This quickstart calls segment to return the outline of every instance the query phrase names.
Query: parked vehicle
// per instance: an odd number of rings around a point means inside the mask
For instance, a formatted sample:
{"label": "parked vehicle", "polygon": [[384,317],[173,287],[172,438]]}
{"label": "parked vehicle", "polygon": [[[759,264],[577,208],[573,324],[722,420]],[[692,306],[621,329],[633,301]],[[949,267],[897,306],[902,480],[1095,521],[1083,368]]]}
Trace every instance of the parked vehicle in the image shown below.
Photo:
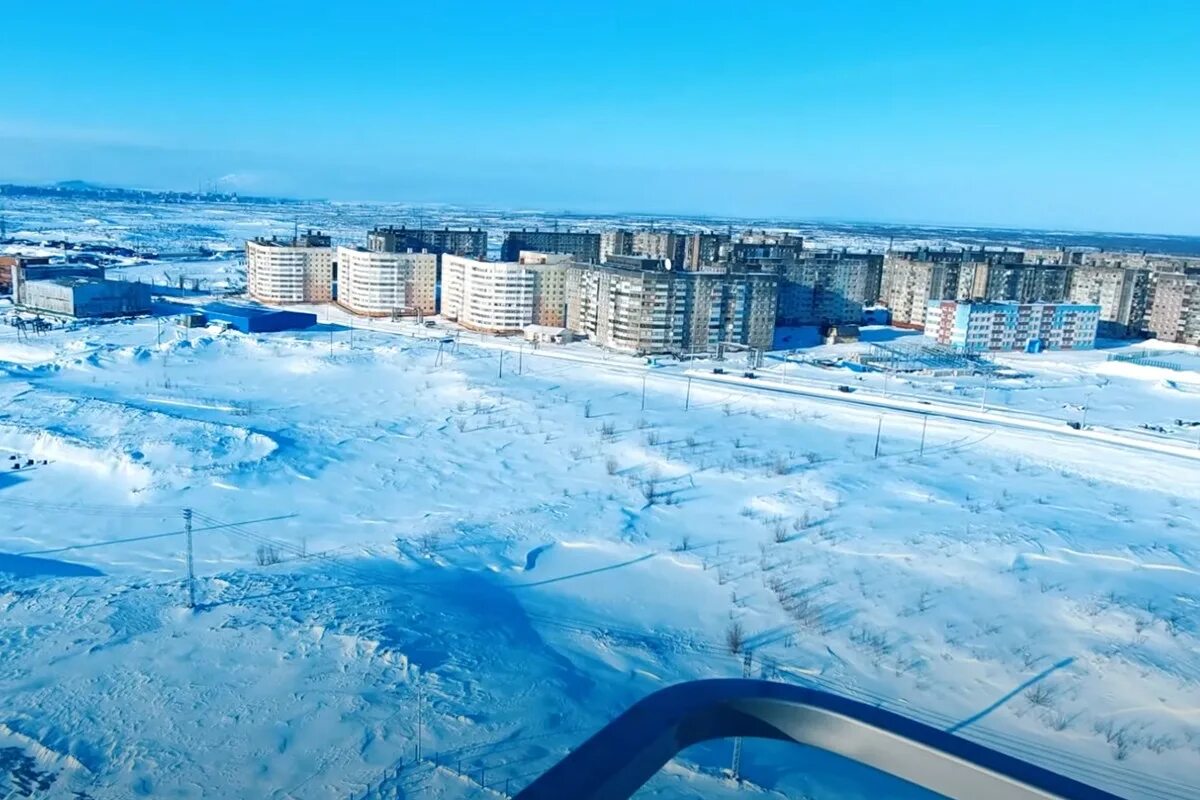
{"label": "parked vehicle", "polygon": [[847,393],[851,393],[855,391],[854,388],[847,385],[839,385],[836,389],[840,392]]}

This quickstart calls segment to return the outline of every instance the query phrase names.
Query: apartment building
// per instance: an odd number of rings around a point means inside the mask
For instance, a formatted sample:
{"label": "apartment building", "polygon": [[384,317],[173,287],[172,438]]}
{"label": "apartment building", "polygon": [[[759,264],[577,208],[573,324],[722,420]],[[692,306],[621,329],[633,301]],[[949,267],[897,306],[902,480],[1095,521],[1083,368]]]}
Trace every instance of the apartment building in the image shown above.
{"label": "apartment building", "polygon": [[573,255],[575,262],[599,263],[601,259],[601,234],[588,232],[575,232],[552,230],[548,231],[523,229],[519,231],[507,231],[501,250],[501,260],[516,263],[521,250],[550,253],[561,253]]}
{"label": "apartment building", "polygon": [[526,252],[518,254],[518,261],[488,262],[449,255],[442,256],[442,316],[471,329],[496,333],[515,333],[532,324],[563,328],[566,314],[567,271],[572,262],[560,254]]}
{"label": "apartment building", "polygon": [[1099,334],[1108,337],[1123,337],[1136,335],[1145,330],[1150,303],[1152,281],[1150,270],[1109,266],[1074,266],[1071,271],[1071,281],[1067,299],[1072,303],[1093,304],[1101,308]]}
{"label": "apartment building", "polygon": [[532,321],[534,325],[555,328],[562,328],[566,326],[567,280],[567,273],[573,259],[567,254],[521,251],[518,255],[518,264],[529,268],[534,274]]}
{"label": "apartment building", "polygon": [[416,315],[430,315],[436,312],[437,255],[429,252],[403,252],[375,251],[361,247],[338,247],[337,252],[338,276],[338,303],[353,313],[371,316]]}
{"label": "apartment building", "polygon": [[1151,301],[1146,327],[1151,334],[1160,339],[1168,341],[1200,345],[1200,269],[1175,272],[1159,272],[1154,275]]}
{"label": "apartment building", "polygon": [[389,226],[372,229],[368,234],[368,249],[375,252],[428,252],[436,255],[451,254],[482,260],[487,259],[488,233],[481,228],[455,229],[445,228],[439,229],[413,228]]}
{"label": "apartment building", "polygon": [[328,302],[333,299],[335,272],[334,252],[329,236],[311,230],[291,240],[257,238],[246,242],[247,288],[251,297],[266,303],[307,303]]}
{"label": "apartment building", "polygon": [[777,326],[808,326],[849,323],[857,324],[861,321],[864,306],[877,302],[883,254],[857,253],[835,251],[807,251],[798,258],[785,260],[773,268],[780,277]]}
{"label": "apartment building", "polygon": [[734,263],[758,263],[774,260],[794,260],[801,257],[803,250],[803,237],[786,233],[782,234],[770,234],[765,231],[758,233],[751,231],[730,245],[730,260]]}
{"label": "apartment building", "polygon": [[772,345],[778,290],[778,277],[765,273],[674,270],[667,260],[613,255],[605,265],[574,264],[568,273],[567,294],[567,329],[609,349],[638,354],[682,354],[715,350],[720,342],[731,342],[766,349]]}
{"label": "apartment building", "polygon": [[929,301],[925,321],[925,335],[944,345],[970,352],[999,351],[1031,351],[1094,348],[1100,313],[1099,305],[1026,303],[959,302],[951,300]]}
{"label": "apartment building", "polygon": [[880,298],[892,311],[894,324],[903,327],[923,327],[925,312],[930,301],[943,300],[1036,303],[1060,303],[1066,300],[1070,283],[1071,268],[1056,264],[1024,264],[1024,252],[1006,249],[961,249],[957,250],[921,248],[916,250],[889,252],[884,260]]}

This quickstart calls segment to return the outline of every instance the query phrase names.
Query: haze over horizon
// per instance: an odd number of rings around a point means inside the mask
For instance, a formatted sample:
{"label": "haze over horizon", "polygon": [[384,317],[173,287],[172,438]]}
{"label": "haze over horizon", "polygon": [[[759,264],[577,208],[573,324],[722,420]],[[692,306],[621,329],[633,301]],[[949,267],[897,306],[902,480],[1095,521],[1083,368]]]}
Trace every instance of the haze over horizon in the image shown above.
{"label": "haze over horizon", "polygon": [[402,9],[376,1],[330,7],[308,3],[181,3],[159,6],[119,0],[102,7],[79,1],[24,5],[5,13],[10,31],[56,30],[52,43],[33,35],[11,37],[6,60],[6,113],[0,117],[0,180],[39,183],[68,179],[159,189],[185,189],[201,182],[226,191],[351,201],[393,201],[618,213],[677,214],[1177,234],[1199,234],[1193,194],[1200,177],[1193,139],[1200,117],[1195,78],[1200,72],[1200,10],[1187,3],[983,3],[968,8],[941,0],[896,6],[865,1],[838,6],[764,3],[734,14],[724,4],[615,2],[602,8],[561,8],[551,3],[455,3]]}

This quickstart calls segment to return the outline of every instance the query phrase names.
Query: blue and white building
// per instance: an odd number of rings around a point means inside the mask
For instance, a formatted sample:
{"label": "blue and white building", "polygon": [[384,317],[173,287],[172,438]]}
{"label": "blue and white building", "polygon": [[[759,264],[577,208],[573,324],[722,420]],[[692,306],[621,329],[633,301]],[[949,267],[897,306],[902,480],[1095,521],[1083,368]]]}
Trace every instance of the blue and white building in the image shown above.
{"label": "blue and white building", "polygon": [[935,301],[928,302],[925,317],[925,335],[940,343],[966,352],[1067,350],[1090,349],[1094,347],[1101,309],[1099,305],[1048,303],[982,302]]}

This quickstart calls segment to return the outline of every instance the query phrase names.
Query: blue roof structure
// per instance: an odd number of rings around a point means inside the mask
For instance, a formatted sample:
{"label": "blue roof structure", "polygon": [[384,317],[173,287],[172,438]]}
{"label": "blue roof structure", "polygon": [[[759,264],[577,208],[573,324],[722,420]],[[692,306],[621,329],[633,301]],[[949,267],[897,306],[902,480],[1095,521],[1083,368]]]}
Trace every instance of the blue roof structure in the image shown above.
{"label": "blue roof structure", "polygon": [[209,321],[223,322],[236,329],[245,333],[273,332],[304,329],[317,324],[317,316],[313,313],[285,310],[250,304],[216,303],[205,305],[202,310]]}

